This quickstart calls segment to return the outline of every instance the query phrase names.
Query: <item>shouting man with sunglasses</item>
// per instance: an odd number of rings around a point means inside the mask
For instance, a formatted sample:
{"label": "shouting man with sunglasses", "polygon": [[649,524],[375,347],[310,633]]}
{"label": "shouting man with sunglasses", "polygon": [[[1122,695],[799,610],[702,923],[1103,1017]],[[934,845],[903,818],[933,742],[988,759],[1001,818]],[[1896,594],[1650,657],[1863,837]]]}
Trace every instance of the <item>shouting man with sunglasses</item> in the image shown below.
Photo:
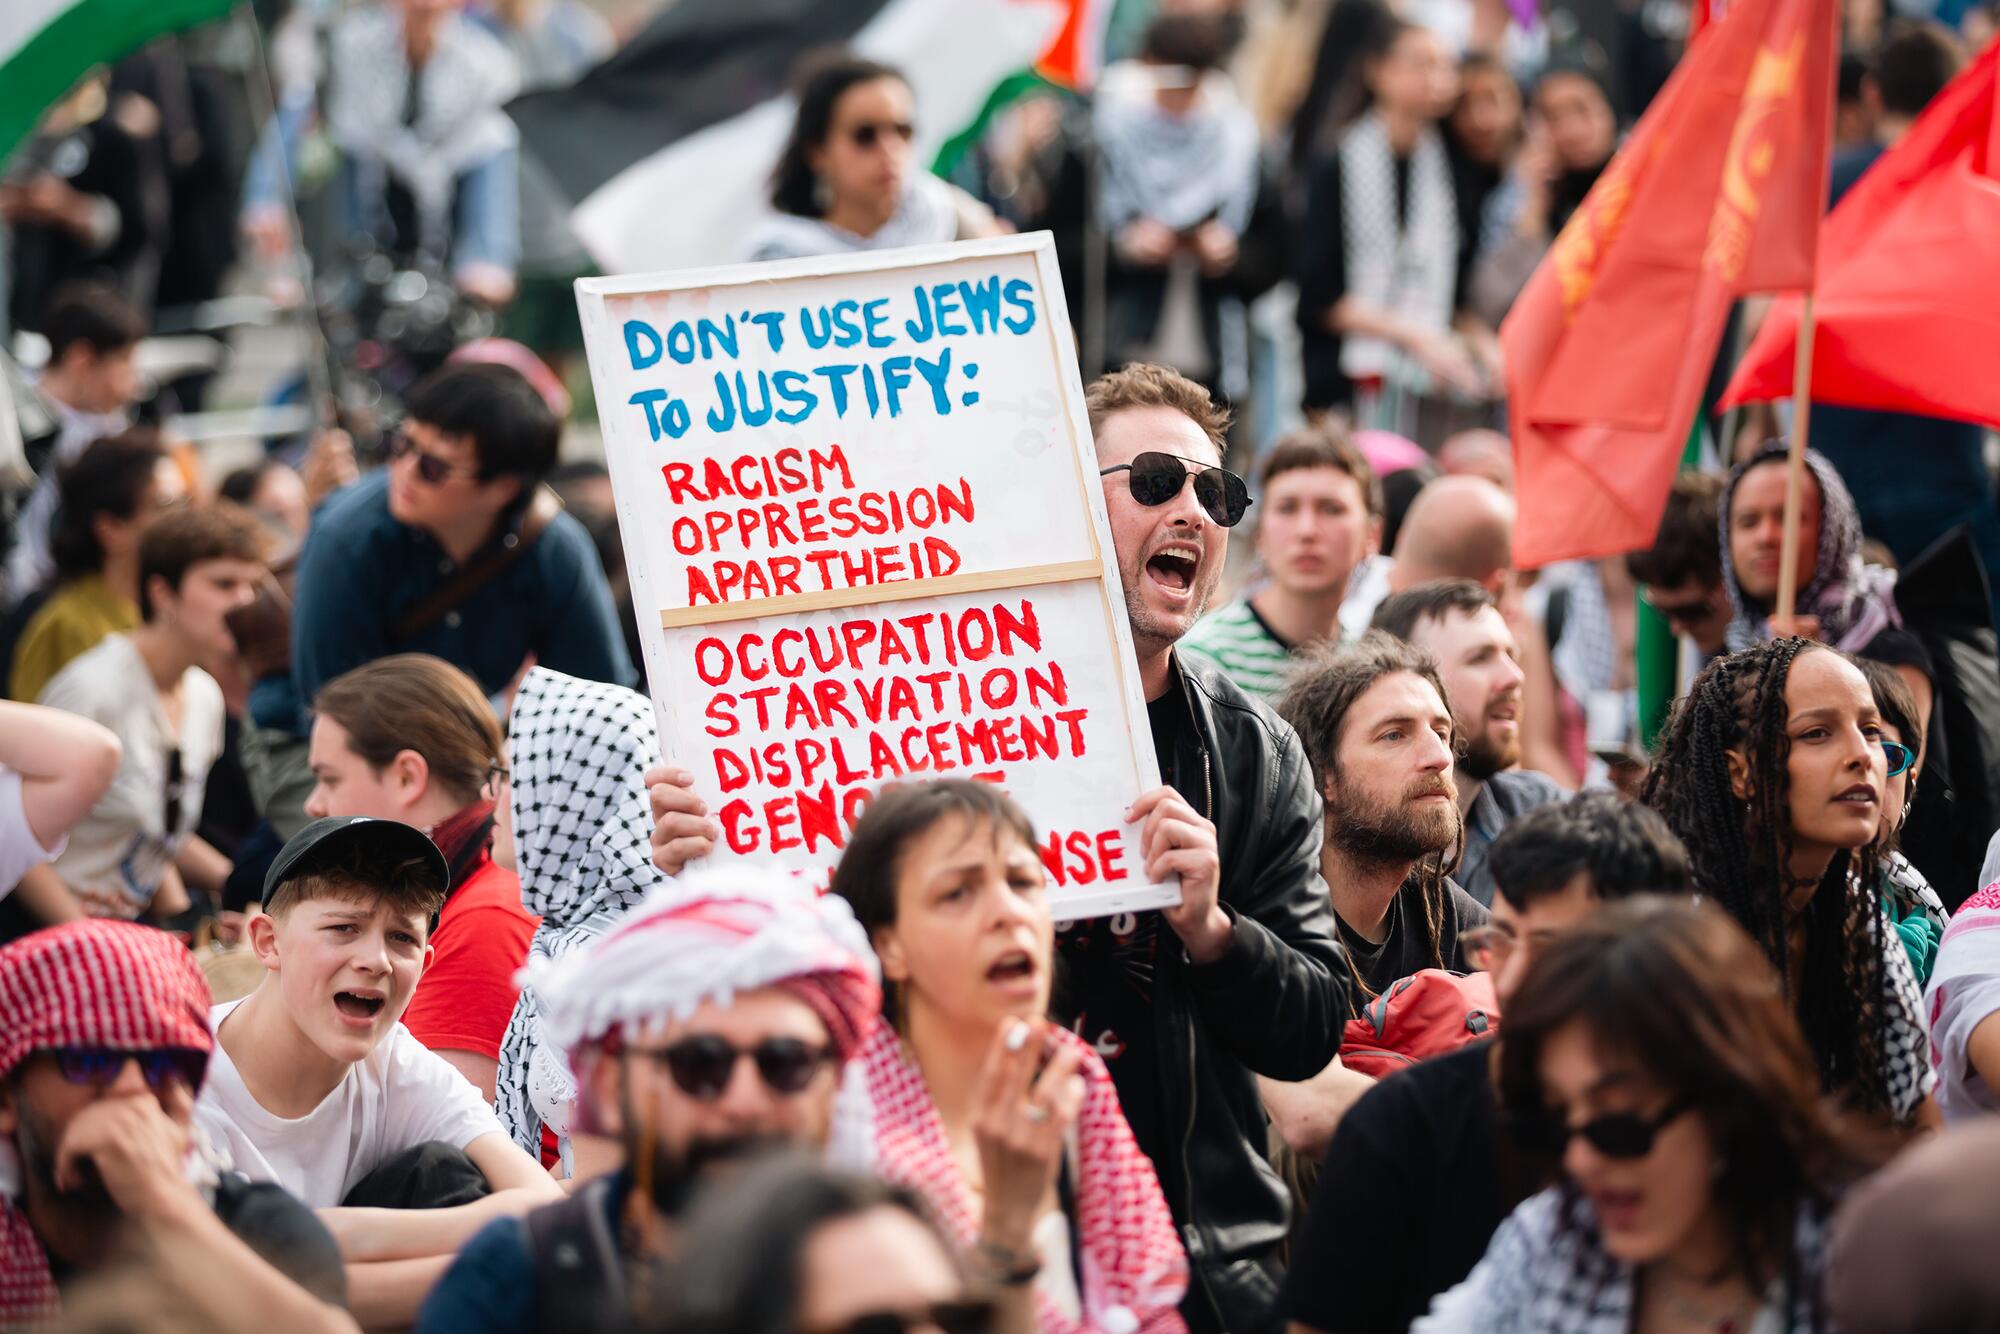
{"label": "shouting man with sunglasses", "polygon": [[507,1334],[546,1331],[580,1334],[629,1329],[639,1314],[661,1310],[660,1270],[680,1251],[675,1229],[707,1172],[774,1145],[827,1146],[843,1069],[878,1020],[881,1001],[875,957],[843,898],[816,895],[803,883],[773,869],[734,864],[653,893],[580,952],[531,964],[528,978],[542,1001],[534,1084],[547,1123],[617,1137],[626,1157],[621,1171],[581,1186],[567,1201],[491,1225],[472,1240],[424,1306],[419,1334]]}
{"label": "shouting man with sunglasses", "polygon": [[188,1314],[192,1326],[220,1325],[252,1309],[273,1328],[306,1331],[354,1330],[344,1310],[345,1278],[333,1239],[305,1208],[279,1188],[216,1171],[191,1134],[194,1103],[211,1056],[208,988],[188,951],[167,934],[127,921],[87,920],[43,930],[0,950],[0,1329],[37,1323],[57,1315],[63,1287],[134,1253],[134,1244],[164,1252],[148,1274],[164,1282],[159,1311]]}
{"label": "shouting man with sunglasses", "polygon": [[390,437],[390,464],[330,497],[316,514],[297,566],[289,671],[266,677],[253,687],[245,757],[258,807],[281,837],[290,837],[307,822],[303,806],[315,783],[307,758],[308,705],[335,676],[396,652],[428,652],[469,673],[490,696],[498,696],[533,662],[584,679],[629,685],[637,682],[604,570],[589,534],[539,484],[556,463],[562,425],[529,380],[509,366],[476,363],[448,365],[417,384],[406,397],[404,422]]}

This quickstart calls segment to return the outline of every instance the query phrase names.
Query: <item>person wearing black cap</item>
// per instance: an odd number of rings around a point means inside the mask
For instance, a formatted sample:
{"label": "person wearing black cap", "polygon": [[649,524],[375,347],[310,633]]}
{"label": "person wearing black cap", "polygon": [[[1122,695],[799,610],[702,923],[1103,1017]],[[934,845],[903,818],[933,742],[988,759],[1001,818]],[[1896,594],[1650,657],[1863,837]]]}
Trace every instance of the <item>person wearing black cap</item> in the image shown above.
{"label": "person wearing black cap", "polygon": [[347,1261],[352,1308],[365,1326],[408,1324],[457,1249],[485,1223],[560,1198],[560,1190],[535,1161],[513,1144],[476,1088],[412,1037],[399,1020],[431,955],[429,935],[448,886],[448,867],[436,846],[416,828],[389,820],[330,818],[312,822],[284,846],[264,879],[263,912],[247,924],[250,946],[267,971],[257,989],[240,1001],[215,1006],[209,1018],[217,1042],[195,1120],[240,1173],[280,1184],[322,1215]]}

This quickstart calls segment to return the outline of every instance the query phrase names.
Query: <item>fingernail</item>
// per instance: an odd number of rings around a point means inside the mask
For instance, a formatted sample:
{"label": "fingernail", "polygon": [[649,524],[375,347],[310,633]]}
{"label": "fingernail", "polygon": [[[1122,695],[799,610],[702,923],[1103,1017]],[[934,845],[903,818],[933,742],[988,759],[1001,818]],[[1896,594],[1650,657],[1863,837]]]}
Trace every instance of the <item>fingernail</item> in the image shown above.
{"label": "fingernail", "polygon": [[1022,1049],[1028,1040],[1029,1032],[1028,1026],[1025,1022],[1016,1020],[1010,1029],[1006,1037],[1005,1043],[1007,1050],[1016,1052]]}

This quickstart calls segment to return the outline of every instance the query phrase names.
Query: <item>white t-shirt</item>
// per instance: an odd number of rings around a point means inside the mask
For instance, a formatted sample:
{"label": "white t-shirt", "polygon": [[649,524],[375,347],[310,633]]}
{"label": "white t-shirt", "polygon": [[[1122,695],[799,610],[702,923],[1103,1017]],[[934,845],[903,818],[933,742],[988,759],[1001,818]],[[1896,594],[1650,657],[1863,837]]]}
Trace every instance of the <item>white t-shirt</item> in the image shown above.
{"label": "white t-shirt", "polygon": [[[433,1140],[462,1149],[483,1135],[504,1133],[497,1118],[476,1088],[445,1060],[426,1049],[399,1023],[368,1057],[355,1064],[323,1101],[303,1118],[287,1119],[272,1115],[253,1099],[219,1038],[212,1053],[205,1083],[196,1105],[195,1120],[213,1146],[238,1171],[255,1181],[277,1183],[310,1208],[338,1207],[355,1185],[391,1156]],[[209,1025],[216,1032],[240,1000],[213,1006]]]}
{"label": "white t-shirt", "polygon": [[[54,860],[55,870],[93,916],[136,918],[148,908],[183,841],[199,824],[207,776],[224,745],[225,705],[220,687],[205,671],[191,667],[181,679],[182,715],[178,741],[169,725],[162,700],[130,636],[114,634],[71,662],[45,687],[38,702],[89,718],[113,730],[124,747],[119,769],[108,792],[71,834],[66,850]],[[182,762],[175,825],[168,830],[170,757],[177,748]]]}
{"label": "white t-shirt", "polygon": [[64,850],[65,842],[60,838],[54,849],[43,849],[32,830],[25,811],[22,777],[16,772],[0,764],[0,899],[9,895],[27,871],[59,856]]}

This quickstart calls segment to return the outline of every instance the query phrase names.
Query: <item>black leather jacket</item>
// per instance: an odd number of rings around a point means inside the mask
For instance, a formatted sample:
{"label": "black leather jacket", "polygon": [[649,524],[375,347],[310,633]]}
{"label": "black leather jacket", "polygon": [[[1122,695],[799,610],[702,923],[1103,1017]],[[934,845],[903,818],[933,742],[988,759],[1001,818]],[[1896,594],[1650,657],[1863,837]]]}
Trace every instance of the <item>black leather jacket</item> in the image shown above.
{"label": "black leather jacket", "polygon": [[1234,943],[1220,960],[1196,967],[1165,927],[1154,993],[1159,1105],[1156,1121],[1168,1143],[1141,1145],[1151,1157],[1188,1251],[1192,1273],[1184,1312],[1193,1330],[1250,1331],[1271,1324],[1277,1291],[1276,1254],[1288,1231],[1289,1193],[1266,1160],[1267,1122],[1252,1073],[1293,1082],[1319,1075],[1337,1052],[1342,1026],[1354,1011],[1350,976],[1319,865],[1324,815],[1302,747],[1292,728],[1218,672],[1176,657],[1171,676],[1193,719],[1175,753],[1159,756],[1163,778],[1217,827],[1221,869],[1220,903],[1235,923]]}

